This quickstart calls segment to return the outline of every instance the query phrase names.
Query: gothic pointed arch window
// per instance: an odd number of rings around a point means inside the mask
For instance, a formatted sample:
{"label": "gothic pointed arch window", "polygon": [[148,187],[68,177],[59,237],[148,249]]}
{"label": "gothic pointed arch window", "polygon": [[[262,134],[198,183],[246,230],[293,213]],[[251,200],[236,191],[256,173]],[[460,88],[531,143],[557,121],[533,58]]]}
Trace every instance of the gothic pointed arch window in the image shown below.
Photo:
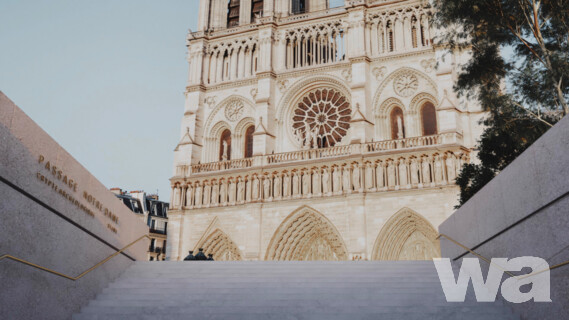
{"label": "gothic pointed arch window", "polygon": [[247,129],[245,133],[245,144],[244,148],[245,152],[245,158],[251,158],[253,155],[253,147],[254,133],[255,129],[253,125],[252,125],[247,128]]}
{"label": "gothic pointed arch window", "polygon": [[222,133],[220,139],[219,161],[231,160],[231,132],[229,129],[225,129]]}
{"label": "gothic pointed arch window", "polygon": [[291,5],[292,10],[291,10],[293,14],[298,14],[305,13],[306,11],[306,1],[304,0],[291,0],[292,2],[292,7]]}
{"label": "gothic pointed arch window", "polygon": [[437,128],[436,109],[434,105],[430,102],[426,102],[421,109],[421,115],[423,134],[424,136],[433,135],[437,135]]}
{"label": "gothic pointed arch window", "polygon": [[228,28],[238,26],[239,24],[240,4],[240,0],[229,0],[228,5],[227,22],[227,26]]}
{"label": "gothic pointed arch window", "polygon": [[257,16],[261,17],[263,13],[263,9],[264,1],[262,0],[252,0],[251,9],[251,22],[254,23]]}
{"label": "gothic pointed arch window", "polygon": [[417,19],[414,15],[411,20],[411,34],[412,46],[413,48],[417,48],[418,46],[418,40],[417,23]]}
{"label": "gothic pointed arch window", "polygon": [[399,107],[394,107],[390,114],[390,116],[391,138],[395,140],[396,139],[401,139],[405,138],[405,127],[403,113],[402,109]]}
{"label": "gothic pointed arch window", "polygon": [[395,48],[395,40],[394,36],[393,25],[391,21],[389,21],[387,25],[387,49],[388,52],[393,52]]}

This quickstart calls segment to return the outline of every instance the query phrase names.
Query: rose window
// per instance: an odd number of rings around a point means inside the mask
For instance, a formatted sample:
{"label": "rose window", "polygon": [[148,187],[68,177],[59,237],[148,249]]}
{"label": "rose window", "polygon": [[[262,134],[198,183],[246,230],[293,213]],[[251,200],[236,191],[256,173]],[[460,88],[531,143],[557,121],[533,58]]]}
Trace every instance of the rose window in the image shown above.
{"label": "rose window", "polygon": [[294,110],[292,118],[292,128],[294,135],[299,143],[305,148],[315,148],[332,147],[339,143],[347,134],[350,127],[351,113],[351,107],[345,96],[339,92],[333,89],[316,89],[302,98]]}
{"label": "rose window", "polygon": [[418,80],[416,76],[412,74],[405,74],[402,75],[394,81],[394,86],[395,92],[399,95],[403,97],[408,97],[412,95],[417,89],[419,84]]}

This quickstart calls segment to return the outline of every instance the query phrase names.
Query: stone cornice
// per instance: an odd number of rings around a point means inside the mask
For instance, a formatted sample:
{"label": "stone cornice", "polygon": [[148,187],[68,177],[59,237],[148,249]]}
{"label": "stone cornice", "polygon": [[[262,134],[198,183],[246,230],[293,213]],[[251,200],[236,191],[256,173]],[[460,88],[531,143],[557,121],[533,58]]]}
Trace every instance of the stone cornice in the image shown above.
{"label": "stone cornice", "polygon": [[300,69],[286,70],[282,70],[278,71],[277,76],[277,80],[283,79],[300,77],[308,75],[314,75],[315,73],[333,71],[340,71],[340,69],[344,68],[351,65],[351,62],[338,62],[340,63],[335,63],[327,65],[322,66],[322,65],[311,67],[304,68]]}

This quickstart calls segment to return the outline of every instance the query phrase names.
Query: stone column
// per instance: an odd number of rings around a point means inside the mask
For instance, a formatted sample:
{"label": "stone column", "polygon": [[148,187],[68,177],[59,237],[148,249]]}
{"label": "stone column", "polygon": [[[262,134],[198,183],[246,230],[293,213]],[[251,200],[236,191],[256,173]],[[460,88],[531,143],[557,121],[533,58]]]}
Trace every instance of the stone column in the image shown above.
{"label": "stone column", "polygon": [[256,96],[256,127],[254,135],[254,148],[253,152],[255,156],[269,154],[274,150],[275,139],[274,128],[276,128],[274,107],[275,103],[275,76],[272,70],[271,60],[272,52],[272,40],[274,31],[270,25],[259,29],[259,43],[258,66],[257,76],[258,82],[257,86],[258,92]]}
{"label": "stone column", "polygon": [[[275,2],[270,0],[265,0],[263,3],[263,17],[270,17],[274,15],[274,6],[273,2]],[[286,2],[288,1],[276,0],[275,1],[282,2]]]}
{"label": "stone column", "polygon": [[251,20],[252,0],[240,0],[240,12],[239,23],[240,25],[244,25],[248,24],[252,22]]}
{"label": "stone column", "polygon": [[182,224],[181,219],[181,213],[168,213],[169,226],[168,224],[167,242],[168,244],[166,248],[166,260],[170,261],[174,261],[179,260],[179,257],[182,253],[179,252],[179,243],[181,235],[180,233]]}
{"label": "stone column", "polygon": [[231,51],[229,68],[230,72],[230,80],[235,80],[237,77],[238,55],[237,48],[235,48]]}
{"label": "stone column", "polygon": [[198,24],[198,31],[203,31],[207,29],[208,28],[209,20],[208,22],[209,14],[210,0],[201,0],[199,5]]}

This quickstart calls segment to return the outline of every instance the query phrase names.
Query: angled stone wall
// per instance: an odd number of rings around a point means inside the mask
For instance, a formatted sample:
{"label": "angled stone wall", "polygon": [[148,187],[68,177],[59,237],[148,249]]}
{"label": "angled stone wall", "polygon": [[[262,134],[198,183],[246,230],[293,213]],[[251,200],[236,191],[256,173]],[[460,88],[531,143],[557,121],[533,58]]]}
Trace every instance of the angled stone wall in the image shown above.
{"label": "angled stone wall", "polygon": [[[569,117],[565,117],[537,141],[439,227],[440,233],[446,234],[486,257],[503,257],[512,258],[524,256],[533,256],[543,258],[552,266],[569,260]],[[539,303],[529,302],[509,305],[527,319],[540,319],[546,316],[552,319],[565,319],[569,313],[569,265],[551,271],[551,298],[554,303]],[[460,258],[472,256],[466,254],[464,250],[447,240],[441,240],[442,256],[456,259],[460,263]]]}
{"label": "angled stone wall", "polygon": [[[148,233],[148,228],[104,186],[0,91],[0,219],[0,256],[8,254],[70,276],[77,276],[97,263],[138,238]],[[0,277],[2,284],[0,291],[0,306],[3,319],[68,319],[135,260],[145,260],[149,241],[143,240],[102,266],[75,282],[7,259],[0,260]]]}

